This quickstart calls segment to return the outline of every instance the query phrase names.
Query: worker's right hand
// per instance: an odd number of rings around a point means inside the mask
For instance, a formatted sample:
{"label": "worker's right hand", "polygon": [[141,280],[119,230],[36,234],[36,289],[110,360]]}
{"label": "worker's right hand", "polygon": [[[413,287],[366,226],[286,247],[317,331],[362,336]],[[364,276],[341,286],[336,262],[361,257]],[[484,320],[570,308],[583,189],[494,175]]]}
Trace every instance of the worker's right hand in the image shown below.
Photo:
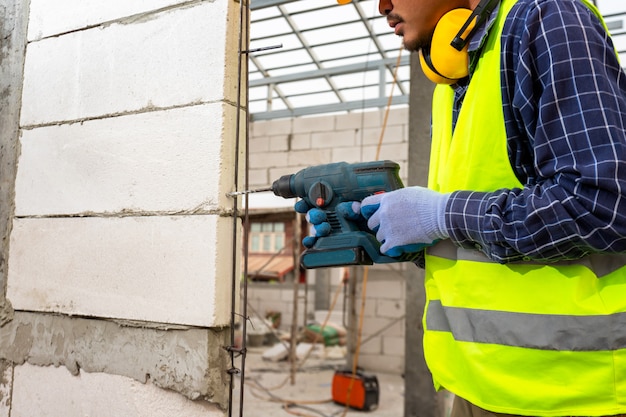
{"label": "worker's right hand", "polygon": [[366,197],[361,203],[361,213],[368,219],[367,224],[381,244],[380,253],[393,257],[397,257],[407,253],[416,253],[442,239],[446,239],[450,236],[445,221],[446,205],[450,195],[417,186],[412,186]]}

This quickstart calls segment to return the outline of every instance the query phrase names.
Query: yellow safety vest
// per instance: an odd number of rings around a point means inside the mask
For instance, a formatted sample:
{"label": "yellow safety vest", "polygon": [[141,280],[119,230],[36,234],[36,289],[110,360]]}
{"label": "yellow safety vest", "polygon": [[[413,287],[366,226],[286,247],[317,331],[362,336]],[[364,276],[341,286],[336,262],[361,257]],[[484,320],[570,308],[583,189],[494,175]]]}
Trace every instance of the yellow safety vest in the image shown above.
{"label": "yellow safety vest", "polygon": [[[538,416],[594,416],[626,413],[626,261],[626,256],[621,254],[594,255],[575,261],[565,261],[548,264],[529,262],[497,264],[478,251],[460,249],[447,240],[429,249],[426,258],[425,286],[427,301],[424,318],[424,347],[425,357],[437,388],[445,388],[478,406],[494,412]],[[455,129],[452,133],[452,111],[454,92],[449,86],[439,86],[435,89],[433,111],[433,139],[428,187],[443,192],[459,190],[491,191],[522,186],[514,174],[508,155],[500,83],[500,39],[506,17],[517,0],[503,0],[469,87]]]}

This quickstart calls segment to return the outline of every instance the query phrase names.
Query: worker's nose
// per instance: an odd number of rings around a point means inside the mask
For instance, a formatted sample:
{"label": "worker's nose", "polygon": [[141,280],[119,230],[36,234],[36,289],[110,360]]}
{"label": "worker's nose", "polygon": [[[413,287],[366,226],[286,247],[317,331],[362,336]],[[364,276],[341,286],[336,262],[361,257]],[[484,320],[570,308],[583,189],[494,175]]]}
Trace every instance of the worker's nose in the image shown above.
{"label": "worker's nose", "polygon": [[389,14],[393,9],[393,5],[391,0],[380,0],[379,3],[379,12],[380,14],[385,16]]}

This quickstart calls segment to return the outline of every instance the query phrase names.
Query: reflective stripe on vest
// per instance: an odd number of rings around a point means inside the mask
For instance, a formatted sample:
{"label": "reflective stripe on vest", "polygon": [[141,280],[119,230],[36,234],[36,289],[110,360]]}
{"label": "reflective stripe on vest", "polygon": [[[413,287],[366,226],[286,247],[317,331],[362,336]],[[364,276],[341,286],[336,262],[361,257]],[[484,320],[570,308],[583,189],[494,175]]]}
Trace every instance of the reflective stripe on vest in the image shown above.
{"label": "reflective stripe on vest", "polygon": [[[588,316],[544,315],[460,308],[443,306],[440,300],[429,302],[427,320],[427,328],[431,330],[451,332],[457,341],[494,344],[544,350],[569,351],[598,351],[626,349],[626,336],[623,331],[626,326],[626,313],[617,313],[610,316],[608,320],[606,316]],[[515,329],[515,332],[502,332],[493,330],[502,328]],[[553,329],[559,329],[558,333],[553,332]]]}
{"label": "reflective stripe on vest", "polygon": [[[579,265],[587,268],[593,272],[597,278],[602,278],[616,271],[626,265],[626,253],[618,253],[614,254],[593,254],[580,259],[555,261],[549,265],[556,267]],[[452,260],[481,262],[492,263],[496,263],[486,257],[483,253],[476,250],[469,250],[455,246],[450,240],[440,242],[429,250],[429,255]],[[531,260],[510,263],[510,265],[520,264],[527,265],[545,265],[545,263]]]}
{"label": "reflective stripe on vest", "polygon": [[[427,251],[425,286],[427,301],[424,318],[424,353],[436,387],[444,387],[478,406],[494,412],[532,416],[607,415],[626,413],[626,267],[626,255],[592,255],[583,259],[546,264],[530,261],[503,265],[491,261],[481,253],[456,247],[449,241],[442,241]],[[453,90],[447,86],[436,86],[433,104],[433,138],[428,187],[443,192],[459,190],[491,191],[522,186],[515,176],[508,157],[500,84],[500,37],[506,16],[517,0],[503,0],[464,99],[454,132],[452,126]]]}

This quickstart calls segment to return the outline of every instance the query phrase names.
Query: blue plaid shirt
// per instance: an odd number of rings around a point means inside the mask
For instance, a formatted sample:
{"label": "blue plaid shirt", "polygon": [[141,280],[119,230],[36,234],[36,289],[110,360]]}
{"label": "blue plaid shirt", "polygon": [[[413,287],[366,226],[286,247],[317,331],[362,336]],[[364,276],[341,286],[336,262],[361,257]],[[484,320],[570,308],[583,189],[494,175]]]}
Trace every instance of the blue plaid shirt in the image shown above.
{"label": "blue plaid shirt", "polygon": [[[552,261],[578,258],[590,253],[626,251],[626,74],[622,71],[611,41],[597,17],[579,0],[519,0],[507,18],[502,37],[502,95],[510,162],[524,189],[506,189],[488,193],[467,191],[453,192],[447,207],[446,220],[452,240],[463,247],[479,249],[492,259],[501,262],[524,260]],[[475,35],[470,45],[470,56],[477,56],[487,33],[484,29]],[[457,112],[462,103],[467,86],[457,84],[455,108]],[[497,13],[496,9],[486,27],[490,26]]]}

